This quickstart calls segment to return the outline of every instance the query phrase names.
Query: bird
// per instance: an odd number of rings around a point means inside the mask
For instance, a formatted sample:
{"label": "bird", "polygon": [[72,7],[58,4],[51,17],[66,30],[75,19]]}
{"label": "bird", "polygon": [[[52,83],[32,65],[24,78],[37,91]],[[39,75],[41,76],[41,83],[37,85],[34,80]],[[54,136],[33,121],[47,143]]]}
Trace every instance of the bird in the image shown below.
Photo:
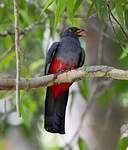
{"label": "bird", "polygon": [[[85,57],[85,53],[83,48],[81,46],[79,39],[79,37],[85,37],[86,35],[86,31],[77,27],[69,27],[68,29],[64,30],[58,42],[54,42],[49,49],[46,56],[45,67],[45,75],[54,74],[60,73],[66,71],[80,67],[84,64]],[[65,134],[65,115],[68,98],[69,92],[69,87],[73,84],[71,83],[60,83],[62,84],[58,84],[47,87],[46,92],[45,103],[44,122],[44,126],[45,130],[52,133]]]}

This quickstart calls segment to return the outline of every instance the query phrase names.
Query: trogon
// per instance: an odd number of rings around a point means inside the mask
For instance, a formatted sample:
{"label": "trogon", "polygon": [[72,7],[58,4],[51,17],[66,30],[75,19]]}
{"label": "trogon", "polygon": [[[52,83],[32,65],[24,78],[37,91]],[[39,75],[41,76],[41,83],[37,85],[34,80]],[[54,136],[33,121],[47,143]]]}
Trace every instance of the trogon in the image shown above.
{"label": "trogon", "polygon": [[[68,70],[75,69],[82,66],[84,62],[85,56],[84,50],[82,49],[80,44],[79,37],[84,36],[86,36],[86,31],[82,29],[80,29],[76,27],[70,27],[64,31],[59,41],[60,42],[54,42],[51,46],[47,53],[46,57],[45,70],[45,75],[60,73]],[[54,86],[47,87],[45,103],[45,107],[44,128],[49,132],[63,134],[65,133],[65,114],[66,108],[69,92],[69,88],[71,85],[71,83],[61,83],[63,84],[52,85]]]}

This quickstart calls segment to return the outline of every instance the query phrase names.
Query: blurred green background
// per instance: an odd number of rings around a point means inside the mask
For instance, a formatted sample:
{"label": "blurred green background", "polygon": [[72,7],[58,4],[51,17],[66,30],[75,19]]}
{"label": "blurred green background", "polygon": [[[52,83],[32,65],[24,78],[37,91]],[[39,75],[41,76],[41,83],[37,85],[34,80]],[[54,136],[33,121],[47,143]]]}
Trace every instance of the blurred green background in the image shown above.
{"label": "blurred green background", "polygon": [[[128,81],[114,81],[110,79],[103,78],[101,79],[83,79],[77,83],[73,84],[71,88],[66,116],[66,135],[51,134],[45,131],[43,125],[44,104],[45,92],[45,88],[29,90],[21,90],[21,108],[22,118],[17,117],[15,105],[15,91],[0,91],[0,150],[81,150],[128,150]],[[86,58],[85,65],[106,65],[113,66],[117,68],[126,69],[128,68],[128,0],[56,0],[23,0],[18,2],[19,8],[19,16],[21,36],[20,35],[21,61],[21,76],[27,78],[40,76],[43,74],[46,52],[53,41],[57,41],[64,29],[70,26],[75,26],[83,28],[87,30],[87,38],[80,41],[86,53]],[[6,77],[11,78],[15,77],[16,71],[16,64],[14,42],[14,18],[13,1],[9,0],[0,0],[0,78]],[[85,111],[87,106],[89,111],[85,112]]]}

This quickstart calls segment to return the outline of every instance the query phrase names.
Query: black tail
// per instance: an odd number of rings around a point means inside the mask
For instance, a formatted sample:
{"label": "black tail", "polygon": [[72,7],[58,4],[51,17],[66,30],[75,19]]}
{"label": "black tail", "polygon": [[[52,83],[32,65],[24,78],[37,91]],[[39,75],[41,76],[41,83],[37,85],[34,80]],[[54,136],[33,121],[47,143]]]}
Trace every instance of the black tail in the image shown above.
{"label": "black tail", "polygon": [[65,114],[66,108],[68,97],[69,90],[67,90],[62,94],[56,98],[53,97],[52,93],[50,88],[48,86],[47,90],[45,104],[45,120],[44,125],[45,129],[49,132],[56,133],[65,134]]}

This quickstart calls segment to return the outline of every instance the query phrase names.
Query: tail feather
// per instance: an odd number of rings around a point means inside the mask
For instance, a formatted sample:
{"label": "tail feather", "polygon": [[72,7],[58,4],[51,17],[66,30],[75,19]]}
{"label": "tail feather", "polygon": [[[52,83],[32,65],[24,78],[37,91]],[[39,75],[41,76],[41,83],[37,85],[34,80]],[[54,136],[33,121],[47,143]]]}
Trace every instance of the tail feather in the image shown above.
{"label": "tail feather", "polygon": [[68,97],[69,90],[67,90],[64,92],[59,96],[55,98],[53,97],[50,87],[47,88],[47,89],[45,105],[45,121],[44,125],[45,129],[49,132],[56,133],[64,134],[65,132],[65,114],[66,108]]}

